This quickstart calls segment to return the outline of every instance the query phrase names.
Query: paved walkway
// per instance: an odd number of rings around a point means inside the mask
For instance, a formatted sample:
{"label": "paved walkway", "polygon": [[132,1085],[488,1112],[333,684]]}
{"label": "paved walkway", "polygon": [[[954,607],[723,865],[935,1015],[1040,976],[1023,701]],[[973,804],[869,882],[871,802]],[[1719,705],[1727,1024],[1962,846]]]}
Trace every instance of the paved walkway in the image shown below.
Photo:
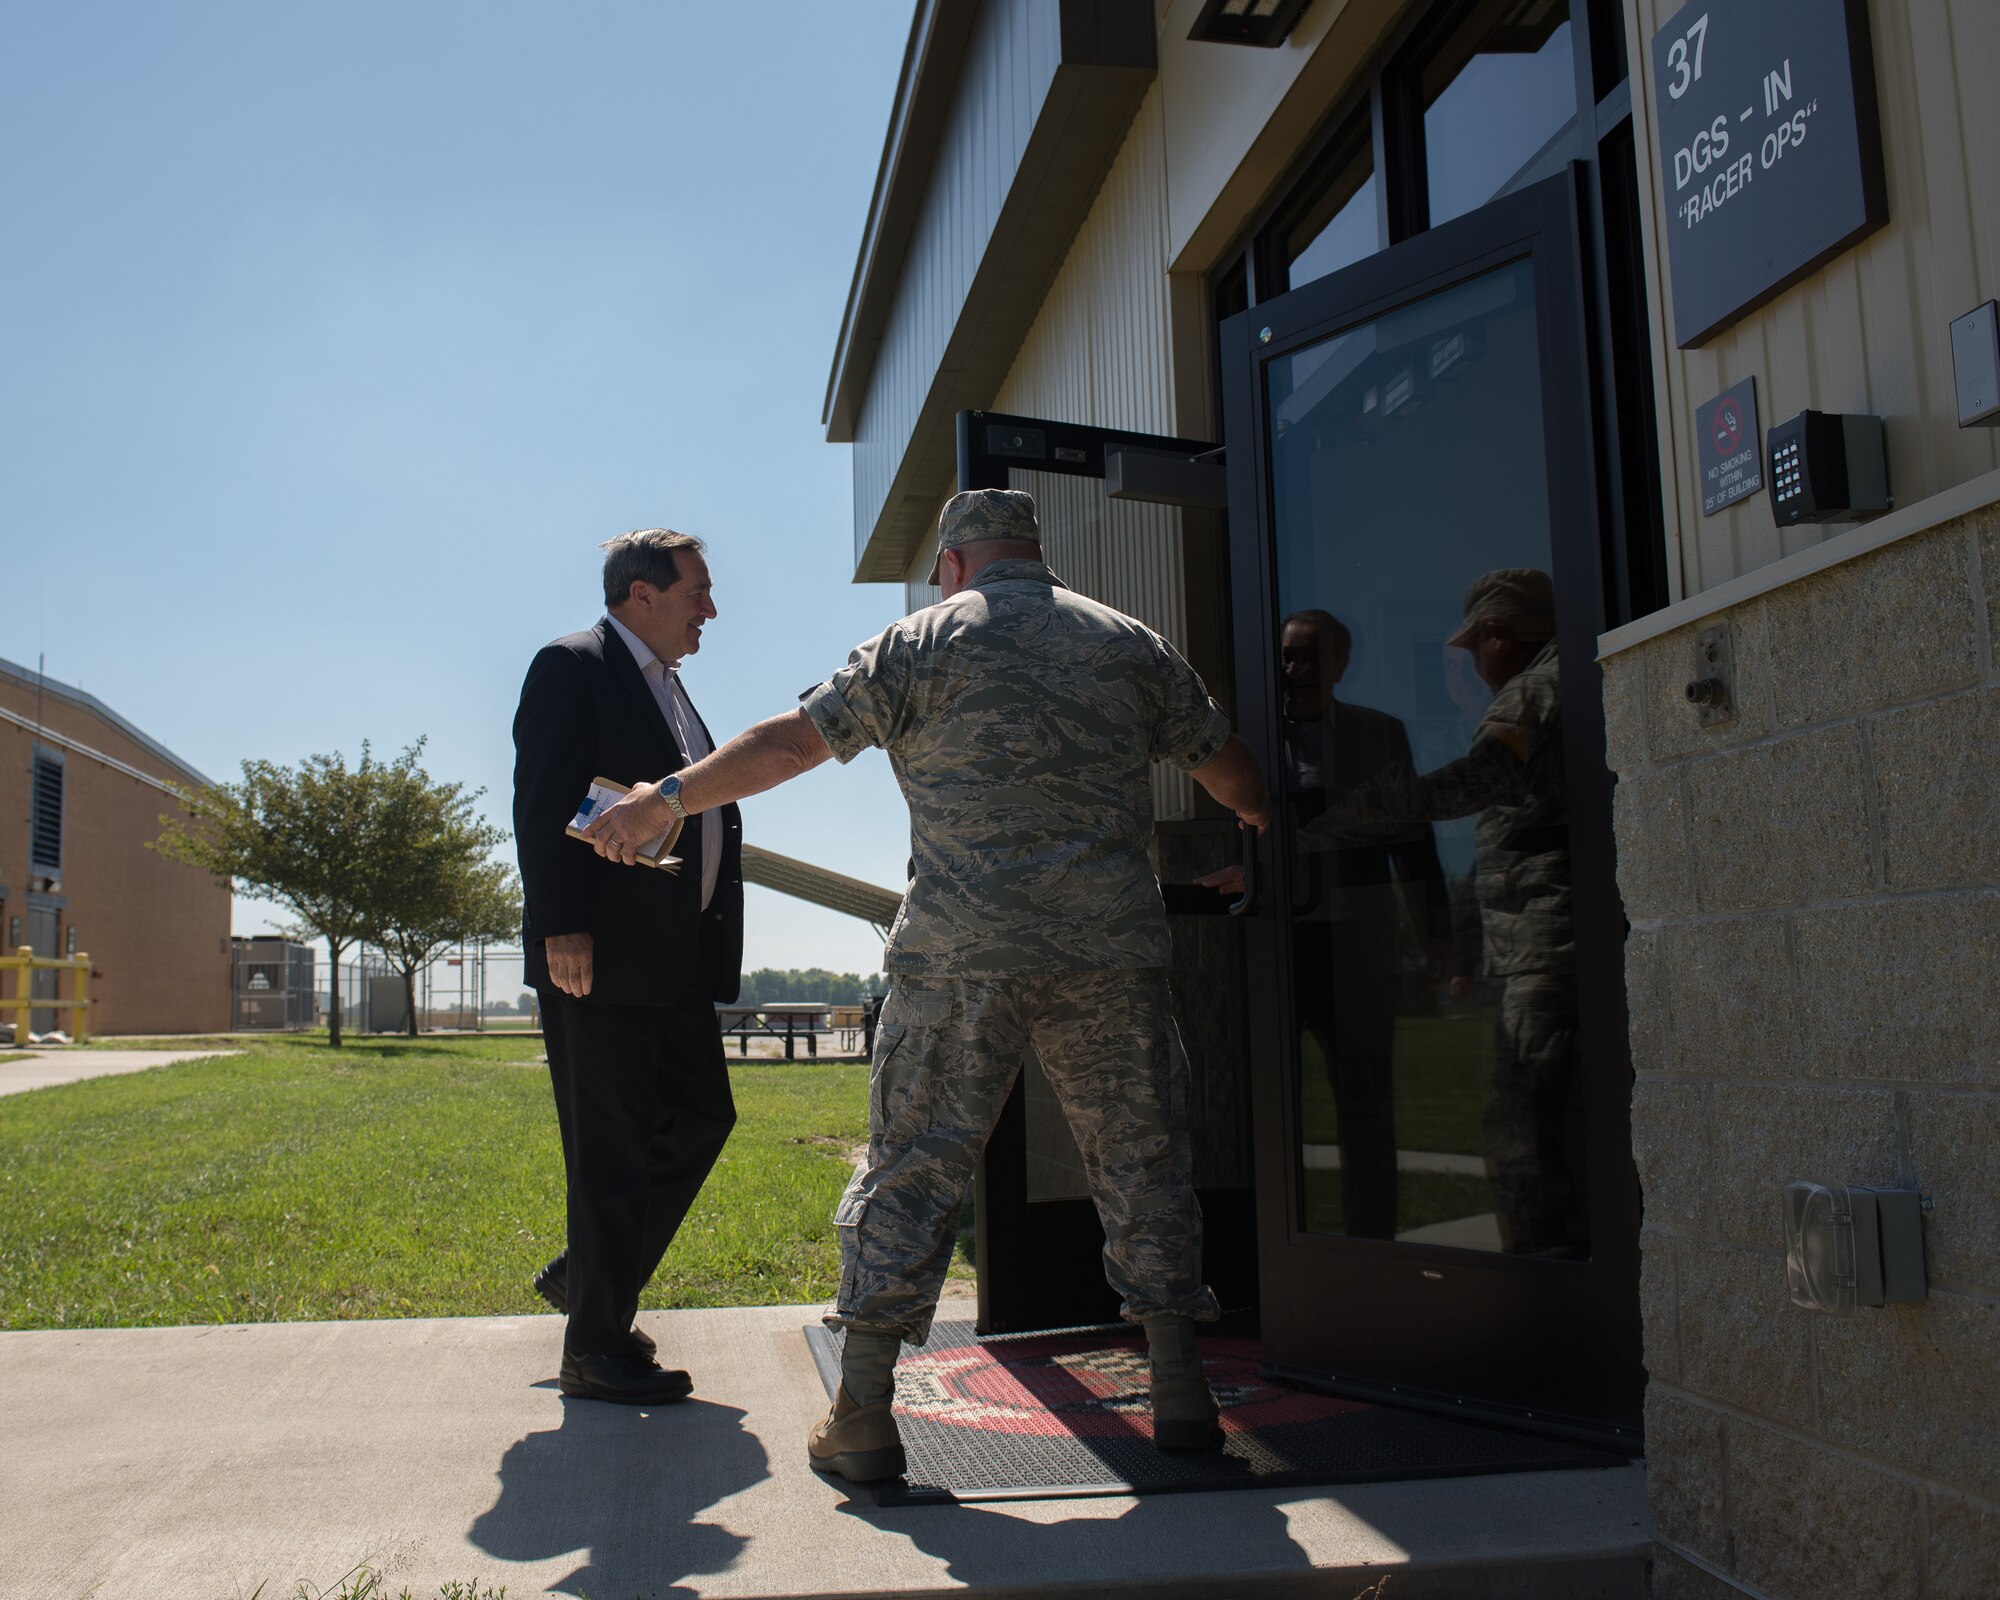
{"label": "paved walkway", "polygon": [[0,1062],[0,1096],[98,1077],[136,1072],[182,1061],[241,1053],[229,1050],[106,1050],[70,1047],[37,1052],[24,1059]]}
{"label": "paved walkway", "polygon": [[804,1467],[803,1434],[825,1403],[800,1331],[812,1310],[781,1307],[647,1314],[664,1356],[695,1373],[696,1399],[653,1412],[561,1398],[551,1382],[561,1324],[537,1317],[0,1334],[0,1585],[9,1597],[240,1597],[290,1594],[297,1579],[327,1590],[364,1560],[423,1600],[448,1579],[600,1600],[642,1597],[1063,1596],[1354,1596],[1390,1570],[1390,1600],[1533,1600],[1643,1594],[1641,1552],[1651,1545],[1641,1469],[1509,1475],[1319,1490],[1301,1488],[879,1510]]}

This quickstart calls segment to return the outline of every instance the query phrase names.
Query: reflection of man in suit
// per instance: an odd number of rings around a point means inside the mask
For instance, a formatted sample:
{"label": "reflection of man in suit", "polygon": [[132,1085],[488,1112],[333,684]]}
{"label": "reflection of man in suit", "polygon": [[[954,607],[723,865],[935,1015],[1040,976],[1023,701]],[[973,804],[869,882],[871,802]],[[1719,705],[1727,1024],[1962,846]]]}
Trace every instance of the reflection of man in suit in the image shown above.
{"label": "reflection of man in suit", "polygon": [[604,620],[542,648],[529,668],[516,721],[515,830],[525,896],[526,977],[540,1001],[567,1172],[568,1249],[538,1275],[535,1287],[568,1315],[559,1387],[567,1394],[647,1405],[680,1398],[691,1390],[687,1373],[660,1369],[650,1339],[633,1326],[639,1300],[734,1125],[734,1109],[714,1005],[738,994],[742,933],[739,814],[733,805],[702,817],[682,830],[679,873],[622,870],[563,832],[596,775],[632,785],[698,760],[713,744],[678,678],[679,662],[699,649],[702,625],[716,614],[702,544],[688,535],[649,528],[606,543]]}
{"label": "reflection of man in suit", "polygon": [[[1406,913],[1419,940],[1432,949],[1443,946],[1450,924],[1445,881],[1430,829],[1422,825],[1391,841],[1296,853],[1292,899],[1295,987],[1302,1030],[1315,1039],[1327,1065],[1338,1121],[1345,1234],[1386,1239],[1395,1235],[1397,1187],[1393,1089],[1396,1031],[1407,938],[1403,932]],[[1349,666],[1352,638],[1346,626],[1325,610],[1310,609],[1286,618],[1280,635],[1285,779],[1292,828],[1305,829],[1343,795],[1387,770],[1410,768],[1411,748],[1403,722],[1384,712],[1340,701],[1333,693]]]}

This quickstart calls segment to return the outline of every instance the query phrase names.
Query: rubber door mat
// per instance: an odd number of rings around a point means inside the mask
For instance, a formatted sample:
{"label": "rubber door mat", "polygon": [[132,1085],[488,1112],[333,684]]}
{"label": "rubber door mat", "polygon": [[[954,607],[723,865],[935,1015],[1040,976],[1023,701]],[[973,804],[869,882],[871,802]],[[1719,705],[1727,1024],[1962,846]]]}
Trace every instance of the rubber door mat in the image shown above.
{"label": "rubber door mat", "polygon": [[[937,1322],[921,1350],[905,1350],[897,1368],[896,1413],[909,1464],[906,1479],[873,1487],[880,1504],[1019,1499],[1381,1481],[1622,1465],[1626,1458],[1564,1441],[1285,1387],[1263,1377],[1257,1339],[1220,1336],[1202,1340],[1209,1381],[1222,1408],[1223,1446],[1212,1452],[1160,1452],[1152,1444],[1143,1333],[1138,1328],[978,1339],[968,1322]],[[829,1397],[838,1383],[840,1332],[813,1325],[804,1331]]]}

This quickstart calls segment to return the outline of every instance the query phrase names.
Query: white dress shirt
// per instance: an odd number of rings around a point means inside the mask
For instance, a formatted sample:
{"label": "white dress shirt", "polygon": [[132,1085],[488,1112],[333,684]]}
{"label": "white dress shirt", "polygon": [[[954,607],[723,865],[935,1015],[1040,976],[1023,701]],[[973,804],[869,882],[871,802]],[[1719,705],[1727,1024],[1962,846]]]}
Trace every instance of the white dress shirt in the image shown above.
{"label": "white dress shirt", "polygon": [[[663,662],[639,637],[614,616],[606,616],[631,653],[689,765],[710,753],[712,748],[679,677],[676,663]],[[708,909],[719,878],[721,843],[720,813],[711,809],[690,820],[700,831],[702,870],[701,909]]]}

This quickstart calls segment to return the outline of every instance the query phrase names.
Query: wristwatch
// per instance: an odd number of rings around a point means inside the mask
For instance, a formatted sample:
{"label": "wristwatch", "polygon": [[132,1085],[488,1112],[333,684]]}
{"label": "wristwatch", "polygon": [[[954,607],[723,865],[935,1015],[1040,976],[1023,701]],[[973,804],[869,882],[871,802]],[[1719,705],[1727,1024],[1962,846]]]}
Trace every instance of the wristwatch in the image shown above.
{"label": "wristwatch", "polygon": [[676,817],[686,821],[689,815],[683,806],[679,797],[681,781],[678,775],[671,774],[666,776],[660,781],[659,790],[660,794]]}

